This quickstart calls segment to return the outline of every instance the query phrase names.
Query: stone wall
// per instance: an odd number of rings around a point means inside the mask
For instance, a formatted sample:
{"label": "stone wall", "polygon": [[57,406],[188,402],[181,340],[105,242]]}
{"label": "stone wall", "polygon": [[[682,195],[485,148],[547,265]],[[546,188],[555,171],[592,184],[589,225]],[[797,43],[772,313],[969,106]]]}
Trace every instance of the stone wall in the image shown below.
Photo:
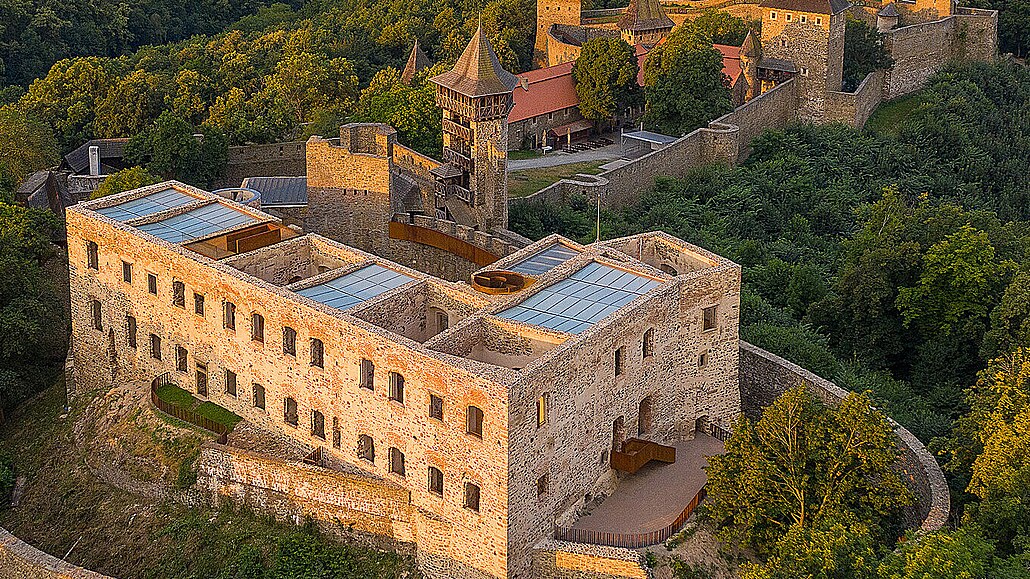
{"label": "stone wall", "polygon": [[600,196],[603,206],[622,206],[635,203],[643,191],[650,187],[656,176],[668,176],[683,177],[692,170],[716,162],[734,164],[745,160],[750,153],[750,141],[767,129],[784,127],[797,120],[796,112],[797,100],[794,81],[787,81],[710,123],[708,127],[695,130],[662,149],[647,154],[621,167],[604,172],[596,176],[582,176],[572,179],[564,179],[527,197],[527,200],[563,202],[573,195],[580,194],[592,201]]}
{"label": "stone wall", "polygon": [[226,174],[218,185],[220,187],[238,187],[246,177],[301,176],[306,174],[306,143],[301,141],[255,145],[246,145],[229,147]]}
{"label": "stone wall", "polygon": [[73,565],[39,550],[20,540],[5,529],[0,528],[0,579],[113,579],[107,576]]}
{"label": "stone wall", "polygon": [[839,91],[828,91],[826,101],[826,120],[830,122],[839,122],[861,129],[881,101],[884,82],[885,71],[878,70],[868,74],[853,94]]}
{"label": "stone wall", "polygon": [[883,100],[890,100],[922,88],[930,77],[951,61],[986,61],[996,57],[998,47],[997,32],[998,11],[967,8],[958,8],[955,14],[944,19],[897,28],[886,32],[885,46],[895,61],[894,67],[886,73],[883,91]]}
{"label": "stone wall", "polygon": [[547,539],[536,546],[534,553],[534,579],[648,579],[648,573],[640,563],[640,554],[634,550],[612,547],[558,541]]}
{"label": "stone wall", "polygon": [[[71,314],[77,391],[106,389],[114,381],[147,384],[158,375],[168,372],[174,382],[195,392],[193,370],[197,363],[207,364],[209,400],[236,413],[258,428],[281,434],[355,464],[372,475],[388,479],[410,491],[415,506],[434,513],[456,527],[454,557],[493,576],[505,576],[507,549],[507,514],[506,387],[471,362],[436,353],[411,340],[403,340],[372,323],[299,297],[293,292],[251,276],[230,265],[211,261],[178,246],[143,238],[131,228],[95,214],[83,215],[93,205],[77,205],[68,211],[68,239],[73,293]],[[486,426],[483,439],[466,434],[463,409],[472,400],[484,410]],[[472,476],[482,485],[480,513],[463,508],[462,480]],[[426,489],[427,469],[430,464],[444,471],[446,495],[442,498]],[[444,398],[449,409],[444,421],[430,419],[426,412],[430,391]],[[376,451],[374,464],[355,457],[359,433],[373,437]],[[405,454],[405,477],[388,472],[387,450],[393,446]],[[388,398],[390,372],[405,376],[404,404]],[[359,387],[362,358],[375,363],[375,390]],[[354,255],[368,264],[372,257],[325,240],[319,241],[352,262]],[[310,365],[309,347],[311,337],[324,343],[324,366]],[[172,304],[172,280],[184,282],[189,310]],[[86,240],[99,244],[99,271],[86,268]],[[299,422],[295,427],[284,422],[284,401],[289,397],[297,402]],[[296,356],[283,353],[283,327],[296,329]],[[251,339],[251,313],[264,316],[264,341]],[[236,329],[224,327],[222,304],[227,301],[236,305]],[[127,344],[126,315],[133,315],[138,325],[136,348]],[[177,372],[174,351],[177,345],[188,350],[188,372]],[[316,410],[325,416],[325,438],[313,434],[310,424]],[[101,302],[103,331],[93,329],[90,301]],[[206,306],[203,316],[193,312],[191,293],[204,294]],[[148,335],[161,337],[161,360],[151,357]],[[131,285],[122,281],[122,261],[133,263],[134,277]],[[147,292],[147,273],[158,276],[158,296]],[[264,390],[264,408],[254,404],[255,383]],[[227,389],[227,370],[235,374],[236,392]],[[341,445],[333,445],[332,426],[339,426]],[[426,276],[401,268],[417,280]],[[461,311],[447,312],[460,320]]]}
{"label": "stone wall", "polygon": [[[790,362],[745,342],[740,341],[740,382],[742,406],[745,415],[753,419],[759,417],[762,410],[788,389],[801,385],[825,404],[836,405],[847,396],[848,391]],[[927,532],[939,530],[946,524],[950,510],[950,495],[946,479],[938,463],[921,442],[906,429],[892,420],[892,424],[899,439],[899,446],[903,453],[899,465],[900,470],[917,496],[917,503],[909,514],[909,524]]]}

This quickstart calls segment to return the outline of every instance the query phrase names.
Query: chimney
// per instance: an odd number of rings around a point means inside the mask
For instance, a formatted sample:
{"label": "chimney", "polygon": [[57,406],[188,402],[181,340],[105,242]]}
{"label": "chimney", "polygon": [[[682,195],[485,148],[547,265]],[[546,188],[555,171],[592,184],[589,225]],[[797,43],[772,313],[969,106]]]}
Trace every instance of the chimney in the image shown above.
{"label": "chimney", "polygon": [[91,145],[88,150],[89,158],[89,175],[94,176],[100,176],[100,155],[99,146]]}

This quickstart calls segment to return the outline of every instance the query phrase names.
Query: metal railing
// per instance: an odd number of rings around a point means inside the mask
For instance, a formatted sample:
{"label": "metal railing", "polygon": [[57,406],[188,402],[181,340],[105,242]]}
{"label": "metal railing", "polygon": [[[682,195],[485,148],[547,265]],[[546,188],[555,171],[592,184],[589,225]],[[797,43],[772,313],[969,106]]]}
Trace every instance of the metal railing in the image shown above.
{"label": "metal railing", "polygon": [[674,521],[662,529],[644,533],[624,533],[555,526],[554,536],[556,540],[635,549],[659,544],[665,541],[681,530],[706,495],[706,488],[702,487]]}
{"label": "metal railing", "polygon": [[151,385],[151,402],[160,411],[175,418],[207,430],[218,436],[217,442],[223,445],[227,444],[228,428],[224,425],[187,409],[174,405],[159,398],[157,391],[161,385],[176,385],[171,381],[169,373],[164,373],[155,378]]}
{"label": "metal railing", "polygon": [[721,441],[725,442],[731,437],[732,433],[731,431],[715,423],[711,423],[709,426],[709,434],[713,437]]}

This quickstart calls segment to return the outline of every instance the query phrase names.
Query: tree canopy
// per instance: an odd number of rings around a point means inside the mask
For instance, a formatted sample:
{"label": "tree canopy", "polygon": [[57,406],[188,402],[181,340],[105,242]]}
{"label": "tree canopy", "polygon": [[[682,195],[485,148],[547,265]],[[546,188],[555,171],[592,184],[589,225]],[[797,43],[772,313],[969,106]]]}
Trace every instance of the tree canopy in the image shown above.
{"label": "tree canopy", "polygon": [[589,40],[582,46],[582,52],[571,69],[579,102],[580,113],[586,118],[596,121],[611,120],[628,106],[635,103],[640,93],[639,86],[637,82],[638,68],[637,60],[633,48],[619,38],[601,36]]}
{"label": "tree canopy", "polygon": [[151,174],[144,169],[138,166],[133,167],[121,170],[106,177],[104,180],[91,195],[90,199],[98,199],[107,196],[142,187],[160,182],[160,178]]}
{"label": "tree canopy", "polygon": [[57,152],[57,145],[52,133],[46,125],[34,121],[16,108],[8,105],[0,107],[0,201],[10,201],[10,196],[17,184],[34,171],[56,165],[59,159]]}
{"label": "tree canopy", "polygon": [[644,66],[644,78],[646,102],[645,122],[660,132],[671,135],[685,134],[732,110],[729,88],[726,86],[721,53],[712,46],[711,39],[691,27],[680,27],[674,30],[666,42],[654,48],[649,54]]}

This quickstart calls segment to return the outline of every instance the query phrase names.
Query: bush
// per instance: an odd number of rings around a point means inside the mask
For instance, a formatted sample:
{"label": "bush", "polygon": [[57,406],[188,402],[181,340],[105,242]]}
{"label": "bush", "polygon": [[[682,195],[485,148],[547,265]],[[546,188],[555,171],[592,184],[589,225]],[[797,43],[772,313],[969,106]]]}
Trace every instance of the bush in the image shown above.
{"label": "bush", "polygon": [[16,478],[16,473],[12,458],[8,455],[4,454],[0,454],[0,505],[6,505],[11,492],[14,486]]}

